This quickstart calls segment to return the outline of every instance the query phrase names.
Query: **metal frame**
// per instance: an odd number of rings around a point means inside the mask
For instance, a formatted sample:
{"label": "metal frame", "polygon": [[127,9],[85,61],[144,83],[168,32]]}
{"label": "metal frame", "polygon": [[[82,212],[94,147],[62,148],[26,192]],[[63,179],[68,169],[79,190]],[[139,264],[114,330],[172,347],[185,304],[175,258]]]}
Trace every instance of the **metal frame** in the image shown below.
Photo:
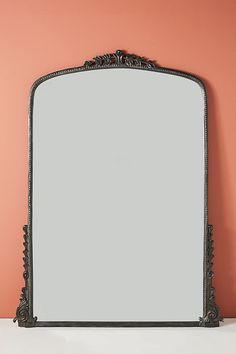
{"label": "metal frame", "polygon": [[[20,299],[20,303],[16,311],[16,315],[14,322],[18,321],[19,327],[48,327],[52,326],[59,327],[65,326],[70,327],[149,327],[162,327],[166,326],[177,327],[218,327],[219,323],[222,319],[219,313],[219,309],[215,302],[215,290],[212,286],[213,247],[212,232],[212,226],[208,224],[208,139],[207,116],[207,95],[203,82],[196,77],[190,74],[183,72],[166,68],[161,68],[154,62],[135,55],[128,54],[118,49],[115,53],[107,54],[95,57],[93,60],[85,62],[83,66],[79,67],[66,69],[51,73],[38,79],[32,86],[30,97],[29,116],[29,148],[28,199],[28,225],[23,226],[24,234],[24,271],[23,275],[25,282]],[[121,68],[145,70],[180,76],[194,81],[201,87],[204,97],[205,104],[204,121],[205,178],[204,199],[204,256],[203,273],[204,291],[203,296],[204,300],[203,317],[199,317],[199,321],[187,322],[86,322],[81,322],[77,321],[65,322],[60,321],[52,322],[37,321],[37,317],[34,317],[33,310],[33,270],[32,233],[32,194],[33,182],[32,178],[33,164],[32,156],[33,146],[33,114],[34,94],[37,87],[43,82],[54,77],[82,71],[97,70],[108,68]]]}

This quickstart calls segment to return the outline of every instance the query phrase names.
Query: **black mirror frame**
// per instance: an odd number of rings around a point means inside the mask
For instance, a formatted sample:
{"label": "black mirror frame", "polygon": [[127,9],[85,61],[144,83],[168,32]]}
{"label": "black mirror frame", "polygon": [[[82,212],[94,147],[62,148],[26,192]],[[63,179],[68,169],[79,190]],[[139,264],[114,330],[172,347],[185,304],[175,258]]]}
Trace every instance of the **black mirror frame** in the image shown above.
{"label": "black mirror frame", "polygon": [[[61,327],[65,326],[70,327],[168,327],[218,327],[221,320],[219,309],[215,302],[215,290],[212,285],[212,281],[213,273],[212,269],[213,263],[213,242],[212,235],[213,229],[212,225],[208,225],[208,138],[207,115],[207,95],[203,82],[193,75],[183,72],[166,68],[161,68],[154,62],[135,55],[128,54],[118,49],[115,53],[95,57],[94,60],[86,61],[83,66],[57,71],[44,76],[40,78],[33,84],[30,95],[29,116],[29,158],[28,189],[28,225],[23,226],[24,234],[24,258],[23,256],[24,268],[23,277],[25,282],[20,299],[20,303],[16,311],[16,316],[13,321],[18,321],[19,327],[51,327],[49,326]],[[34,95],[36,88],[43,82],[54,77],[71,73],[90,70],[106,69],[107,68],[127,68],[153,71],[171,74],[187,78],[196,82],[201,87],[204,94],[205,106],[204,120],[205,144],[204,148],[205,152],[204,211],[204,253],[203,276],[204,285],[203,302],[204,306],[203,311],[203,317],[199,317],[199,321],[187,322],[102,322],[86,322],[72,321],[64,322],[60,321],[54,322],[50,322],[38,321],[33,312],[33,268],[32,235],[32,187],[33,189],[32,176],[33,163],[32,159],[33,139],[33,122],[32,124]]]}

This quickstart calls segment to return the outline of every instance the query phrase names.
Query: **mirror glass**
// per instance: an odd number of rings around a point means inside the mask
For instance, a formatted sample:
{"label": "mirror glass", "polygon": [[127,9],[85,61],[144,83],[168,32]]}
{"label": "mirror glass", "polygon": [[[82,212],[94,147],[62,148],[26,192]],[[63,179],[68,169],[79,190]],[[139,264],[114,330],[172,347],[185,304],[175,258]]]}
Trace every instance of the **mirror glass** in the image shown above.
{"label": "mirror glass", "polygon": [[199,83],[186,77],[168,73],[129,68],[106,68],[70,73],[50,78],[39,85],[34,93],[32,124],[33,139],[32,154],[33,163],[32,176],[32,226],[33,266],[33,314],[41,321],[197,321],[203,314],[204,199],[205,164],[204,159],[204,116],[205,102],[203,90]]}

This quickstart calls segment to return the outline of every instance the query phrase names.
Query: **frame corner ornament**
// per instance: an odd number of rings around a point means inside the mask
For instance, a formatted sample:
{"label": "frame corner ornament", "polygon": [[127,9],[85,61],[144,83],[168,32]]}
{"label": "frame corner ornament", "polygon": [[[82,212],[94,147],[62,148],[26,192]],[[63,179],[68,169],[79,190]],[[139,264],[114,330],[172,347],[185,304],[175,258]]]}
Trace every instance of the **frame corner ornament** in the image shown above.
{"label": "frame corner ornament", "polygon": [[199,325],[202,327],[218,327],[220,321],[223,321],[223,318],[221,317],[219,308],[215,301],[215,289],[212,285],[212,280],[214,273],[212,269],[213,265],[214,251],[214,242],[212,238],[213,234],[213,226],[209,224],[207,227],[207,234],[206,267],[206,301],[205,312],[204,316],[199,318]]}
{"label": "frame corner ornament", "polygon": [[100,56],[96,56],[93,60],[87,61],[86,60],[83,67],[87,69],[117,66],[122,67],[132,67],[146,69],[144,68],[149,69],[158,67],[158,66],[155,62],[139,56],[132,54],[128,54],[122,50],[118,50],[114,53],[107,54]]}
{"label": "frame corner ornament", "polygon": [[34,326],[35,322],[37,321],[37,317],[34,317],[31,315],[29,303],[29,289],[28,285],[29,273],[30,264],[29,263],[29,240],[28,225],[24,225],[23,228],[24,234],[23,236],[24,240],[23,244],[24,248],[23,255],[24,253],[23,260],[23,266],[24,268],[23,277],[25,281],[25,285],[22,289],[22,292],[20,297],[20,301],[19,305],[16,310],[16,315],[12,322],[14,322],[18,321],[18,325],[21,327],[30,327]]}

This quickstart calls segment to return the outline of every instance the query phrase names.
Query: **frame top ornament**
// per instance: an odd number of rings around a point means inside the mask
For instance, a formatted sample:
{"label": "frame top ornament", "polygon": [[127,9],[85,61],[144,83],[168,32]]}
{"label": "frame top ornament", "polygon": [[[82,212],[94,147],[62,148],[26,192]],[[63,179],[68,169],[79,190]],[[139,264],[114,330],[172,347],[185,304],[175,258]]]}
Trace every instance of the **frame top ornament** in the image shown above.
{"label": "frame top ornament", "polygon": [[132,67],[150,68],[155,68],[159,66],[155,63],[155,62],[139,56],[132,54],[128,54],[121,50],[117,50],[115,53],[107,54],[100,56],[96,56],[93,60],[87,61],[85,61],[84,66],[86,69],[97,67],[117,66]]}

